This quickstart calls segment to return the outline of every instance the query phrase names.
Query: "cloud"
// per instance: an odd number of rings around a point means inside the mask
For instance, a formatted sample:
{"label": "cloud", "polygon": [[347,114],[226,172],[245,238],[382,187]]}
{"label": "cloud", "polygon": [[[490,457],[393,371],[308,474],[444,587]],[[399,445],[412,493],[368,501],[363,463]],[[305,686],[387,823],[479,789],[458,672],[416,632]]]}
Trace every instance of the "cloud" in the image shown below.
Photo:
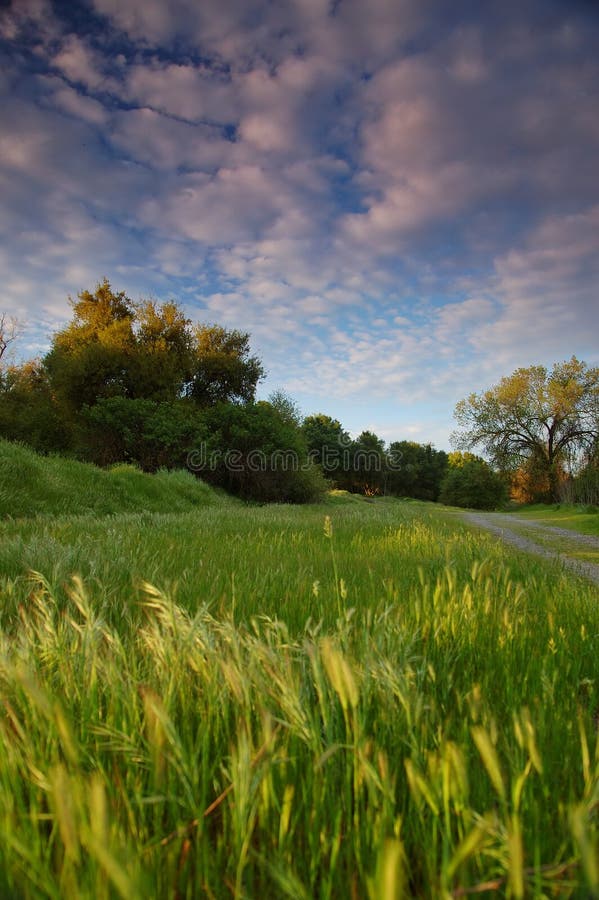
{"label": "cloud", "polygon": [[597,285],[599,281],[599,204],[574,214],[548,217],[530,234],[524,246],[510,250],[495,260],[495,278],[492,284],[493,291],[502,301],[503,311],[495,326],[480,335],[486,346],[494,345],[499,353],[530,354],[538,346],[545,361],[551,355],[566,358],[578,348],[596,359],[597,354],[595,336],[599,331],[599,305],[597,301]]}
{"label": "cloud", "polygon": [[18,0],[0,20],[9,60],[2,84],[0,158],[3,300],[9,312],[28,306],[41,331],[70,312],[64,299],[107,275],[120,290],[181,299],[189,315],[248,330],[270,373],[268,387],[285,386],[312,408],[325,399],[382,427],[384,421],[429,424],[465,393],[531,361],[595,355],[598,228],[596,160],[599,149],[597,26],[579,5],[535,2],[474,8],[462,0],[441,16],[417,0],[341,0],[295,0],[283,5],[254,0],[172,0],[94,0],[76,21],[65,4]]}
{"label": "cloud", "polygon": [[109,113],[105,106],[93,98],[80,93],[60,79],[46,76],[40,79],[46,82],[46,86],[49,90],[48,99],[57,109],[69,115],[87,122],[92,125],[102,126],[107,124],[109,117]]}
{"label": "cloud", "polygon": [[113,125],[109,135],[112,146],[130,159],[166,173],[172,173],[180,169],[213,172],[217,170],[231,157],[232,144],[223,139],[220,129],[209,125],[194,125],[171,119],[151,109],[142,108],[116,112],[113,116]]}
{"label": "cloud", "polygon": [[71,34],[65,38],[60,49],[52,58],[53,64],[69,81],[79,83],[93,90],[101,89],[106,81],[106,77],[102,70],[102,57],[91,49],[88,44],[75,34]]}
{"label": "cloud", "polygon": [[166,62],[154,58],[143,63],[136,63],[127,67],[125,73],[124,95],[130,101],[173,117],[177,117],[194,123],[205,122],[226,124],[235,121],[239,114],[239,104],[236,90],[227,73],[203,64],[196,65]]}

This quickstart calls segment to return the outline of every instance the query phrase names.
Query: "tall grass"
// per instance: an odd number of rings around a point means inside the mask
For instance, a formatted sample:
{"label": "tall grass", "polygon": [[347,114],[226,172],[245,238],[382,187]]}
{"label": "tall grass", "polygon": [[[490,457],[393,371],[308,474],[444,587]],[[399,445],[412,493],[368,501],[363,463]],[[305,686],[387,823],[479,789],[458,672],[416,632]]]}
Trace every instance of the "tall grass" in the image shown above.
{"label": "tall grass", "polygon": [[53,456],[40,456],[23,445],[0,440],[0,518],[9,516],[15,518],[45,515],[118,514],[131,511],[181,512],[218,502],[212,489],[185,471],[162,471],[155,475],[148,475],[130,465],[123,464],[104,470],[90,464]]}
{"label": "tall grass", "polygon": [[493,896],[598,896],[599,718],[599,591],[552,565],[515,554],[422,504],[342,502],[316,508],[217,506],[177,515],[78,516],[1,524],[0,694],[0,897],[178,898],[213,897],[363,898]]}

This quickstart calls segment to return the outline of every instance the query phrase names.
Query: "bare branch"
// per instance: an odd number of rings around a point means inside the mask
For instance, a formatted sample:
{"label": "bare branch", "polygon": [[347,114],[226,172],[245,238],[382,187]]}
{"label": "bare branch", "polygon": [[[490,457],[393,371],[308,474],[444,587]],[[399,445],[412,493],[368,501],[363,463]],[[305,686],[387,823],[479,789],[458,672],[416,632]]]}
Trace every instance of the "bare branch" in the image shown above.
{"label": "bare branch", "polygon": [[22,333],[22,327],[15,316],[8,317],[3,311],[0,315],[0,360],[1,360],[10,344],[14,342]]}

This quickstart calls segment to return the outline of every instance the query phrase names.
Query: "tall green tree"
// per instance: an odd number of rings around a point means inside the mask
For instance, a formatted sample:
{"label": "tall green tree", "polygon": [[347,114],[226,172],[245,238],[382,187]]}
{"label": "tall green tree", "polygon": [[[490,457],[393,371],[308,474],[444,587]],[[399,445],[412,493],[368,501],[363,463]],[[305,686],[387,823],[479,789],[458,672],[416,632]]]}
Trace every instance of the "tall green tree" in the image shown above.
{"label": "tall green tree", "polygon": [[352,444],[351,451],[351,489],[355,492],[364,493],[368,495],[375,495],[384,493],[387,473],[384,441],[371,431],[365,429]]}
{"label": "tall green tree", "polygon": [[10,366],[0,371],[0,436],[9,440],[23,442],[42,452],[70,450],[72,442],[71,430],[66,427],[46,372],[39,360],[33,360],[18,366]]}
{"label": "tall green tree", "polygon": [[550,499],[558,500],[560,476],[569,461],[577,458],[597,441],[599,434],[599,367],[590,367],[573,356],[569,361],[554,365],[550,373],[543,365],[519,369],[485,392],[472,394],[456,405],[455,416],[461,430],[453,435],[454,446],[467,450],[481,448],[493,463],[506,470],[514,470],[532,459],[537,470],[546,474]]}
{"label": "tall green tree", "polygon": [[319,468],[310,461],[304,434],[294,421],[268,401],[244,404],[222,403],[209,408],[203,413],[209,438],[189,459],[190,468],[203,478],[245,499],[263,502],[311,502],[321,497],[327,485]]}
{"label": "tall green tree", "polygon": [[186,397],[202,408],[221,402],[252,402],[257,384],[264,373],[260,360],[250,352],[249,334],[215,325],[193,325],[174,301],[161,304],[147,300],[135,304],[122,292],[115,292],[105,278],[93,292],[83,290],[72,303],[73,319],[66,327],[55,334],[44,363],[54,390],[67,411],[74,416],[85,406],[90,407],[100,400],[116,397],[164,402]]}
{"label": "tall green tree", "polygon": [[326,477],[330,478],[337,487],[347,487],[347,479],[351,465],[351,439],[348,433],[337,419],[323,413],[318,413],[304,418],[302,425],[302,431],[306,440],[311,459],[321,467]]}
{"label": "tall green tree", "polygon": [[134,306],[135,351],[131,364],[132,389],[135,397],[158,401],[175,400],[179,398],[192,377],[194,366],[194,344],[191,321],[184,314],[177,304],[171,301],[161,304],[151,301],[142,301]]}
{"label": "tall green tree", "polygon": [[43,361],[54,390],[67,411],[72,414],[102,398],[117,396],[132,397],[134,392],[131,362],[134,358],[136,341],[133,329],[135,311],[131,302],[124,292],[114,293],[106,278],[97,287],[95,292],[81,291],[77,301],[70,300],[73,310],[73,320],[54,335],[51,348]]}
{"label": "tall green tree", "polygon": [[248,403],[254,400],[257,384],[264,376],[264,370],[258,357],[250,353],[249,333],[236,330],[229,330],[217,325],[198,325],[193,331],[192,339],[193,355],[191,376],[186,388],[187,395],[201,406],[209,406],[218,403],[230,402],[237,403]]}
{"label": "tall green tree", "polygon": [[467,508],[482,509],[495,509],[505,504],[508,492],[506,479],[492,469],[486,461],[470,453],[449,453],[447,469],[441,483],[439,498],[440,502],[449,505]]}
{"label": "tall green tree", "polygon": [[441,483],[447,467],[447,454],[443,451],[437,450],[430,444],[422,444],[417,442],[404,440],[391,443],[389,447],[388,459],[394,464],[389,466],[389,471],[387,479],[387,491],[397,496],[402,496],[425,500],[434,501],[438,499]]}

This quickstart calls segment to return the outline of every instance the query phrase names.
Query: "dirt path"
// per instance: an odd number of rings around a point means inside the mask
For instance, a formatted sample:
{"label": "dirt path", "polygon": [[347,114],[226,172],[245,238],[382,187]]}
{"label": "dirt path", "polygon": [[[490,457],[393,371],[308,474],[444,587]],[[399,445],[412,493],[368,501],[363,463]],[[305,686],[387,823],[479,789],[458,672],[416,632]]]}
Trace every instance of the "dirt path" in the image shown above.
{"label": "dirt path", "polygon": [[573,558],[571,554],[590,548],[599,549],[599,538],[589,535],[585,535],[555,526],[549,526],[501,513],[469,513],[462,513],[462,518],[467,522],[485,529],[499,536],[505,541],[523,551],[562,562],[564,566],[598,584],[599,584],[599,565]]}

